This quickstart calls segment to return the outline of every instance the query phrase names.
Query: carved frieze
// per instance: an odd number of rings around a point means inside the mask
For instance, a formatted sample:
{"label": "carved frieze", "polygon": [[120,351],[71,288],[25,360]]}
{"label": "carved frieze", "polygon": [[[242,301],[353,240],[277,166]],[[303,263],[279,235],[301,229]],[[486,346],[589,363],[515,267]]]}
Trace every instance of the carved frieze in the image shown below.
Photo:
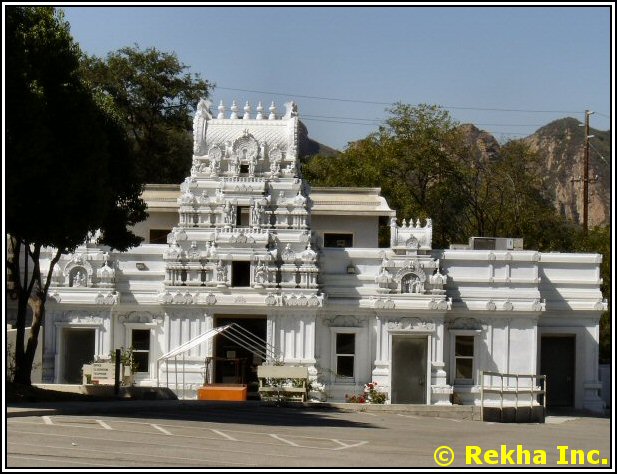
{"label": "carved frieze", "polygon": [[146,311],[133,311],[125,314],[121,314],[118,319],[120,323],[154,323],[161,324],[163,321],[163,315],[157,313],[153,313]]}
{"label": "carved frieze", "polygon": [[99,292],[95,298],[95,303],[99,305],[112,305],[118,303],[119,296],[117,292],[114,291],[106,293]]}
{"label": "carved frieze", "polygon": [[405,318],[390,319],[387,324],[387,328],[390,330],[415,331],[435,331],[435,322],[423,320],[415,317],[403,317]]}

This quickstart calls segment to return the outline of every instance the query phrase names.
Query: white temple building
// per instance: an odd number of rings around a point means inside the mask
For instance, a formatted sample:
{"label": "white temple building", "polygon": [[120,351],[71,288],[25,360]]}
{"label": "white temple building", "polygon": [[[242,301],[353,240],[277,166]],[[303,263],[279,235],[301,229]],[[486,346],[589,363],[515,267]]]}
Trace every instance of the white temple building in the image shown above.
{"label": "white temple building", "polygon": [[[221,104],[213,115],[206,101],[201,101],[194,122],[194,152],[190,174],[181,185],[148,185],[143,193],[150,217],[133,229],[145,242],[127,252],[115,252],[88,242],[57,263],[48,297],[43,340],[43,383],[81,383],[81,366],[120,347],[133,347],[139,363],[136,385],[166,384],[179,393],[177,371],[182,370],[182,385],[189,398],[204,384],[205,358],[213,357],[207,382],[254,381],[261,358],[219,335],[185,353],[182,364],[157,364],[158,358],[210,329],[235,322],[272,346],[285,364],[308,366],[310,377],[324,384],[328,401],[344,401],[346,394],[359,393],[367,382],[376,382],[388,395],[388,403],[431,404],[479,404],[481,371],[547,375],[549,405],[602,411],[598,375],[599,318],[607,306],[600,291],[600,255],[525,251],[516,239],[474,239],[468,247],[435,250],[432,246],[432,222],[396,215],[376,188],[309,188],[299,170],[298,141],[299,117],[295,103],[288,103],[284,114],[279,115],[273,103],[270,108],[232,105],[229,111]],[[379,222],[390,224],[390,247],[378,247]]]}

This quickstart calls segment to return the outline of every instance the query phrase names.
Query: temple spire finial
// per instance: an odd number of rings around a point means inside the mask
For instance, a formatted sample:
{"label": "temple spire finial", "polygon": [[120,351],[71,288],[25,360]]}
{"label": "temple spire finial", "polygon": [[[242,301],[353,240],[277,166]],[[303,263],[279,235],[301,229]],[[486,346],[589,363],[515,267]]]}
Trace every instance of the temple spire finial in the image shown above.
{"label": "temple spire finial", "polygon": [[219,113],[218,111],[217,119],[224,119],[225,107],[223,103],[223,100],[220,100],[220,102],[218,108]]}
{"label": "temple spire finial", "polygon": [[262,113],[264,109],[260,100],[256,108],[257,113],[256,118],[257,120],[261,120],[263,119],[263,115]]}
{"label": "temple spire finial", "polygon": [[230,109],[231,111],[230,119],[237,119],[238,117],[237,113],[238,109],[238,107],[235,100],[233,100],[232,103],[232,105]]}
{"label": "temple spire finial", "polygon": [[251,119],[250,112],[251,114],[251,107],[248,100],[246,103],[244,107],[244,113],[243,118],[244,120],[248,120]]}
{"label": "temple spire finial", "polygon": [[270,113],[268,119],[271,120],[275,120],[276,118],[276,107],[274,102],[273,100],[269,108]]}

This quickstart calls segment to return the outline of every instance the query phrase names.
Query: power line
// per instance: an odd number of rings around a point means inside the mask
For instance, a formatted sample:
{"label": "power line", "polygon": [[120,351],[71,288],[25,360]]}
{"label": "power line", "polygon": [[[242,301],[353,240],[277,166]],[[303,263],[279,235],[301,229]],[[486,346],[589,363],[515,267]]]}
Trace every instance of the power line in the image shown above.
{"label": "power line", "polygon": [[591,142],[589,142],[589,145],[594,152],[598,155],[598,157],[602,159],[607,166],[611,166],[609,164],[601,153],[593,146]]}
{"label": "power line", "polygon": [[[329,97],[313,96],[298,94],[269,91],[251,90],[247,89],[223,87],[217,86],[218,89],[225,90],[264,94],[278,96],[294,97],[318,100],[370,104],[391,106],[395,104],[395,102],[385,102],[364,100]],[[575,111],[569,110],[543,110],[496,108],[470,107],[454,106],[439,106],[444,109],[463,110],[498,111],[505,112],[545,113],[572,113],[574,114],[582,112],[579,110]]]}

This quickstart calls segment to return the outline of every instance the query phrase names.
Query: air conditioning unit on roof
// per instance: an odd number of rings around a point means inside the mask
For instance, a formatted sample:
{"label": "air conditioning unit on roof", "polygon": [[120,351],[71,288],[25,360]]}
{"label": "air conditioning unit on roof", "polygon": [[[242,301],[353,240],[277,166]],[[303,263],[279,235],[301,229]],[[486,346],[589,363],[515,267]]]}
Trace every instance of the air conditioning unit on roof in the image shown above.
{"label": "air conditioning unit on roof", "polygon": [[508,238],[486,237],[471,237],[469,240],[469,248],[472,250],[523,250],[523,238]]}

